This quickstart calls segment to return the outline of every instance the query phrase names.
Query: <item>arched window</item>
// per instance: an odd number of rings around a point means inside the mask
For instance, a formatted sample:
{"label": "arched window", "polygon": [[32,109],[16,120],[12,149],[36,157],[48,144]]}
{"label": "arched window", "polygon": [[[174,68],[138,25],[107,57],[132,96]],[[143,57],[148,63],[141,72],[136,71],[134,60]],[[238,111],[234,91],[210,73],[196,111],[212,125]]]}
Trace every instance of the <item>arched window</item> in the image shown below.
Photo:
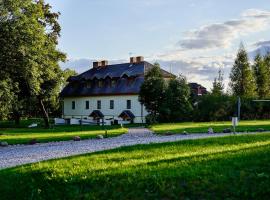
{"label": "arched window", "polygon": [[98,82],[98,86],[99,88],[103,87],[104,83],[104,81],[103,80],[99,80]]}
{"label": "arched window", "polygon": [[86,83],[86,88],[90,89],[92,84],[90,83],[92,82],[88,81]]}
{"label": "arched window", "polygon": [[111,82],[111,87],[115,87],[117,82],[116,79],[112,79]]}

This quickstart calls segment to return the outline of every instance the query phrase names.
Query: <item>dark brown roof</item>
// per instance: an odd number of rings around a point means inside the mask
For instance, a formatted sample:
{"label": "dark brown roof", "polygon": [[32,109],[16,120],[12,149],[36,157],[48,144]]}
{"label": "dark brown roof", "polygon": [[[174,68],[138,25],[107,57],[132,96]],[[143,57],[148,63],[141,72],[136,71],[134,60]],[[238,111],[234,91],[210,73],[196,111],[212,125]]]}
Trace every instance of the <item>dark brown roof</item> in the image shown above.
{"label": "dark brown roof", "polygon": [[[77,76],[73,76],[68,79],[69,84],[63,89],[60,95],[62,97],[87,96],[113,95],[138,94],[141,86],[144,81],[144,75],[154,66],[146,61],[142,62],[133,64],[129,63],[118,64],[114,65],[110,65],[103,67],[93,68]],[[162,73],[164,77],[168,78],[174,76],[174,75],[162,69]],[[101,87],[98,86],[98,81],[103,80],[103,86]],[[116,83],[113,87],[110,82],[114,79]],[[91,87],[87,87],[87,82],[91,82]]]}

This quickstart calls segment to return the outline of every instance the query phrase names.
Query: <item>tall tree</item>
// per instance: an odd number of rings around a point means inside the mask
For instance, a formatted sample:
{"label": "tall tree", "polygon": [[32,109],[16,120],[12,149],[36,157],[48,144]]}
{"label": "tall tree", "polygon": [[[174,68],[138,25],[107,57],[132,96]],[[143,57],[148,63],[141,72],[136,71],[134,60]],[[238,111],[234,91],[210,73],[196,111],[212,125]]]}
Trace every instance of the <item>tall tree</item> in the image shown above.
{"label": "tall tree", "polygon": [[256,83],[257,87],[257,93],[260,98],[262,98],[269,97],[270,91],[270,85],[269,72],[264,59],[258,54],[255,58],[253,68]]}
{"label": "tall tree", "polygon": [[61,75],[62,73],[58,63],[65,60],[65,55],[57,49],[58,40],[61,28],[57,21],[59,14],[51,11],[51,7],[42,0],[0,0],[0,44],[2,45],[0,51],[0,65],[3,72],[13,81],[11,82],[19,87],[15,95],[17,100],[13,106],[13,112],[19,120],[20,114],[20,109],[24,106],[23,102],[30,98],[35,98],[43,115],[46,127],[49,127],[49,121],[48,114],[45,107],[58,94],[61,83]]}
{"label": "tall tree", "polygon": [[221,67],[218,72],[218,77],[215,78],[213,83],[212,94],[215,95],[222,95],[223,93],[224,88],[223,77],[223,73],[221,69]]}
{"label": "tall tree", "polygon": [[145,78],[144,82],[141,87],[139,95],[139,100],[143,105],[144,103],[145,107],[152,117],[153,117],[153,121],[156,121],[159,116],[162,105],[164,100],[165,88],[166,88],[165,81],[162,75],[162,73],[160,67],[158,63],[155,63],[153,68],[150,69],[145,76]]}
{"label": "tall tree", "polygon": [[168,83],[168,87],[167,87],[165,95],[166,97],[166,107],[169,112],[170,113],[167,113],[169,117],[169,121],[173,122],[180,121],[184,121],[190,119],[192,108],[192,106],[190,100],[190,88],[188,85],[185,77],[181,75],[178,76],[178,77],[170,79]]}
{"label": "tall tree", "polygon": [[241,44],[236,57],[233,67],[231,71],[230,78],[231,79],[230,86],[232,90],[233,95],[245,97],[251,97],[256,96],[256,85],[251,67],[249,62],[247,53],[243,45],[244,44]]}

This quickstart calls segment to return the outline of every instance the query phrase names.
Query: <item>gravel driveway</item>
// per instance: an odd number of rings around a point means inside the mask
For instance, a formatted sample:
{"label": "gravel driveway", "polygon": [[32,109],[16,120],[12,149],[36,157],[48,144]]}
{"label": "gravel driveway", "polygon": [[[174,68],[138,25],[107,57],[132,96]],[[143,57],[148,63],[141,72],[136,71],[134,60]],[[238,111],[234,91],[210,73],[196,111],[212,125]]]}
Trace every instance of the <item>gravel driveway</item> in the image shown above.
{"label": "gravel driveway", "polygon": [[[213,137],[220,137],[232,134],[199,134],[181,135],[159,136],[153,134],[150,130],[143,128],[133,128],[129,129],[128,133],[117,137],[102,139],[95,139],[85,140],[77,142],[73,141],[68,141],[47,143],[32,145],[17,145],[5,147],[0,147],[0,169],[17,166],[28,163],[32,163],[50,159],[58,158],[81,154],[105,150],[125,146],[129,146],[139,144],[160,143],[164,142],[168,142],[191,139],[195,139]],[[253,133],[241,133],[244,134],[255,134]]]}

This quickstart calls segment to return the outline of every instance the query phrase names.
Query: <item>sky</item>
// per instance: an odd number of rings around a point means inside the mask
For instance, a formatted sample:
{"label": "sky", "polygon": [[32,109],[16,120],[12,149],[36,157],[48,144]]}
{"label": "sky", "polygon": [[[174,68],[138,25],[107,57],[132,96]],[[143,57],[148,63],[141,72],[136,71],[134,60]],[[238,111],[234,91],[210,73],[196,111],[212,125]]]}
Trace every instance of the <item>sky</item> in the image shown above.
{"label": "sky", "polygon": [[251,57],[260,50],[265,51],[270,49],[270,0],[152,0],[47,0],[53,10],[61,13],[59,20],[62,30],[58,48],[67,54],[68,60],[65,64],[61,64],[63,68],[72,68],[81,73],[90,68],[94,60],[107,60],[111,63],[127,62],[130,56],[144,56],[146,61],[153,62],[159,62],[163,68],[177,74],[185,75],[189,82],[197,82],[210,89],[220,67],[224,73],[225,84],[229,83],[228,77],[239,45],[242,41]]}

